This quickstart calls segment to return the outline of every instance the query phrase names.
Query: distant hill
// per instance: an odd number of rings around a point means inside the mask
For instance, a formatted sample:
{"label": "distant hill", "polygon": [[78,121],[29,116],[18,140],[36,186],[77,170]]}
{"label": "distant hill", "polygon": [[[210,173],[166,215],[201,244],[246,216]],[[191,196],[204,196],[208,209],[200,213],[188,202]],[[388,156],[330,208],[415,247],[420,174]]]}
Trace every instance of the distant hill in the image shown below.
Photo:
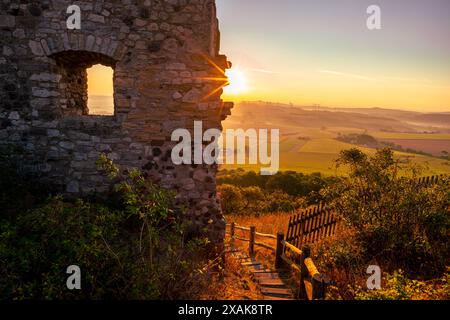
{"label": "distant hill", "polygon": [[410,111],[396,110],[377,108],[353,108],[299,107],[282,104],[274,104],[263,102],[245,102],[238,103],[232,111],[232,115],[226,123],[232,126],[239,124],[244,125],[265,124],[275,125],[281,128],[294,127],[313,127],[317,128],[326,127],[344,127],[365,130],[370,130],[403,133],[450,133],[450,113],[422,113]]}

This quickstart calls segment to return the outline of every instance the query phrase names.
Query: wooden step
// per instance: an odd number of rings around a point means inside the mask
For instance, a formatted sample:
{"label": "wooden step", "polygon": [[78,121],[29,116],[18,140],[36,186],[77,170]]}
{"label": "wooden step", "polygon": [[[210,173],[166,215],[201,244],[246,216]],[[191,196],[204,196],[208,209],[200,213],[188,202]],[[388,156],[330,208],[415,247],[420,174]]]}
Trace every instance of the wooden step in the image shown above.
{"label": "wooden step", "polygon": [[250,271],[254,274],[272,274],[273,272],[273,270],[266,269],[263,269],[259,270],[252,270]]}
{"label": "wooden step", "polygon": [[236,256],[236,259],[241,260],[243,260],[252,259],[248,256]]}
{"label": "wooden step", "polygon": [[258,262],[254,261],[256,262],[242,262],[241,265],[243,266],[250,267],[254,267],[261,266],[261,264],[262,263]]}
{"label": "wooden step", "polygon": [[286,283],[286,279],[281,277],[277,274],[265,273],[261,273],[259,274],[255,274],[253,275],[257,282],[265,281],[282,281]]}
{"label": "wooden step", "polygon": [[287,284],[280,279],[278,280],[258,280],[259,284],[264,287],[283,288],[285,288]]}
{"label": "wooden step", "polygon": [[290,289],[282,288],[268,288],[264,287],[262,288],[261,289],[261,293],[264,295],[274,296],[279,297],[277,296],[286,297],[292,297],[292,292]]}
{"label": "wooden step", "polygon": [[272,270],[271,271],[270,273],[255,274],[254,276],[258,278],[266,278],[271,279],[269,278],[276,279],[281,279],[282,277],[277,273]]}
{"label": "wooden step", "polygon": [[292,298],[284,298],[280,297],[268,296],[263,296],[263,300],[273,300],[271,301],[280,300],[284,300],[288,301],[291,300],[295,300]]}
{"label": "wooden step", "polygon": [[274,270],[268,269],[258,260],[254,257],[250,257],[247,253],[235,249],[231,254],[231,256],[251,273],[253,279],[258,286],[263,296],[264,300],[293,300],[293,293],[286,284],[286,279],[281,277],[279,273]]}

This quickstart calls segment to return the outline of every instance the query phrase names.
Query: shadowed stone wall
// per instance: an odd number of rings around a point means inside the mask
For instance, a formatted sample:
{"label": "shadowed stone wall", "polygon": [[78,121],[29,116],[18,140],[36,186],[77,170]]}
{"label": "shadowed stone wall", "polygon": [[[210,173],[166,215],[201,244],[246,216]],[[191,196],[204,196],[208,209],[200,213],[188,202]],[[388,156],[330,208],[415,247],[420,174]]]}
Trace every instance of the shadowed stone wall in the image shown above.
{"label": "shadowed stone wall", "polygon": [[[0,11],[0,144],[14,144],[23,148],[22,168],[66,194],[83,195],[106,192],[110,186],[109,180],[98,173],[95,163],[101,153],[105,153],[122,168],[139,168],[151,179],[161,185],[177,192],[177,201],[187,206],[195,230],[207,227],[212,238],[219,241],[223,238],[225,225],[216,196],[216,165],[174,165],[171,160],[171,149],[176,143],[171,141],[171,133],[178,128],[186,128],[193,131],[194,121],[203,121],[204,130],[211,128],[221,129],[221,121],[229,115],[232,104],[223,102],[220,98],[223,82],[211,78],[224,78],[223,72],[229,65],[225,56],[219,54],[219,33],[214,0],[193,0],[33,1],[2,0]],[[114,71],[114,116],[90,116],[87,104],[87,68],[99,63],[112,67]],[[81,30],[67,30],[68,5],[77,4],[81,9]]]}

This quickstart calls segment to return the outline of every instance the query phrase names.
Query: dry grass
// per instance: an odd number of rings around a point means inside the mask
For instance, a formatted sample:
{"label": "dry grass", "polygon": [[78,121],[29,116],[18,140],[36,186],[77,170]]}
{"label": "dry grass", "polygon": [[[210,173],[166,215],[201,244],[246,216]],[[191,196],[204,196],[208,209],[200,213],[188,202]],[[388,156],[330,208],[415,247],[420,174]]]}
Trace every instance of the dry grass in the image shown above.
{"label": "dry grass", "polygon": [[234,222],[239,225],[244,227],[255,226],[257,232],[265,233],[269,234],[276,235],[279,230],[286,233],[289,220],[289,217],[292,215],[289,213],[270,213],[272,214],[262,215],[258,216],[258,215],[232,216],[226,216],[228,223]]}
{"label": "dry grass", "polygon": [[240,265],[239,261],[227,254],[225,267],[222,271],[221,274],[214,278],[211,284],[206,292],[200,296],[200,300],[262,300],[263,297],[259,290],[257,285],[247,270]]}

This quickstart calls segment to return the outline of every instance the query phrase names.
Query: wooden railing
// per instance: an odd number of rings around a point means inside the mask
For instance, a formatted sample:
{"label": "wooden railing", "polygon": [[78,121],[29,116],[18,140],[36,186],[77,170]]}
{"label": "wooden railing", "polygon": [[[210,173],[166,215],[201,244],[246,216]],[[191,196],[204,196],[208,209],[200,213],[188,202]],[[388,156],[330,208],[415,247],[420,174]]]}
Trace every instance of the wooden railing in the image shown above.
{"label": "wooden railing", "polygon": [[319,205],[308,209],[300,211],[289,218],[288,228],[286,238],[286,240],[297,247],[301,247],[306,244],[311,244],[336,233],[339,225],[339,220],[333,211],[323,205]]}
{"label": "wooden railing", "polygon": [[[298,212],[292,215],[289,219],[288,228],[285,240],[299,248],[306,244],[312,244],[327,237],[334,235],[339,231],[340,224],[340,220],[334,212],[325,204],[320,204],[315,206]],[[436,184],[447,177],[443,175],[418,178],[410,182],[419,186],[426,187]]]}
{"label": "wooden railing", "polygon": [[[282,269],[286,266],[290,267],[298,272],[298,286],[297,299],[318,300],[325,299],[327,286],[330,282],[329,278],[319,272],[310,256],[310,249],[307,245],[300,249],[294,245],[285,240],[284,232],[280,232],[276,235],[267,234],[256,232],[256,226],[246,227],[240,226],[234,223],[228,224],[229,228],[229,237],[233,248],[236,240],[248,242],[248,251],[250,256],[255,256],[255,247],[260,247],[272,251],[275,255],[275,269]],[[256,241],[257,237],[268,239],[276,240],[276,248],[263,242]],[[248,232],[249,238],[240,237],[235,234],[237,230]]]}
{"label": "wooden railing", "polygon": [[[298,298],[313,300],[325,298],[326,290],[330,282],[329,278],[325,275],[319,272],[310,256],[310,249],[308,245],[334,234],[339,230],[340,221],[336,215],[325,205],[317,205],[319,206],[304,210],[290,217],[286,238],[283,232],[279,232],[277,236],[256,232],[255,226],[245,227],[233,223],[226,225],[230,228],[229,235],[233,246],[235,240],[243,241],[249,243],[248,250],[251,257],[255,254],[255,247],[262,247],[275,253],[275,268],[279,269],[287,266],[299,272],[299,285]],[[442,175],[438,176],[425,177],[412,181],[423,186],[429,186],[437,183],[448,176]],[[255,240],[259,237],[276,240],[276,247]],[[241,237],[236,235],[236,230],[244,231],[249,233],[249,239]]]}
{"label": "wooden railing", "polygon": [[440,180],[445,178],[445,175],[437,175],[435,176],[423,177],[416,180],[419,184],[430,185],[437,184],[439,181]]}

